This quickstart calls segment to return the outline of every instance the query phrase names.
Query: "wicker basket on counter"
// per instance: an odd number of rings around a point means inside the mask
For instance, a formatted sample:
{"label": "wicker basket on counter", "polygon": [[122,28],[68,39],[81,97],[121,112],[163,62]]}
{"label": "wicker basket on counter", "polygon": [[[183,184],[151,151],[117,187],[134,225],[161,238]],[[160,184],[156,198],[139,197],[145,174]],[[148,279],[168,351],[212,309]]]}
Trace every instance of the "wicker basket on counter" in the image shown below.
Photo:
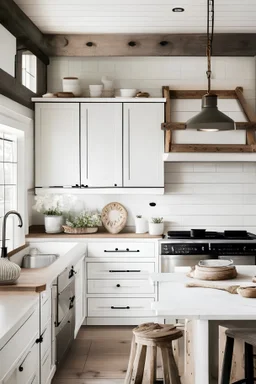
{"label": "wicker basket on counter", "polygon": [[98,231],[98,227],[91,227],[75,228],[65,225],[63,225],[64,232],[70,234],[87,234],[96,233]]}

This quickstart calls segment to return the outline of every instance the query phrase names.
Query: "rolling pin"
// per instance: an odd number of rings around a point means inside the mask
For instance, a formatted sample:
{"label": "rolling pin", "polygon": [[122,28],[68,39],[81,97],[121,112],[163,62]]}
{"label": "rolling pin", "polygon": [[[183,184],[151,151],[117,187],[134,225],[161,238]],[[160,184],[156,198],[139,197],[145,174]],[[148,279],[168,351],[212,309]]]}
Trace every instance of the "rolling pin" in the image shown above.
{"label": "rolling pin", "polygon": [[209,288],[213,289],[222,290],[228,292],[232,294],[238,294],[238,288],[241,286],[237,285],[233,285],[225,287],[218,285],[212,285],[205,283],[190,283],[186,284],[186,287],[192,287]]}

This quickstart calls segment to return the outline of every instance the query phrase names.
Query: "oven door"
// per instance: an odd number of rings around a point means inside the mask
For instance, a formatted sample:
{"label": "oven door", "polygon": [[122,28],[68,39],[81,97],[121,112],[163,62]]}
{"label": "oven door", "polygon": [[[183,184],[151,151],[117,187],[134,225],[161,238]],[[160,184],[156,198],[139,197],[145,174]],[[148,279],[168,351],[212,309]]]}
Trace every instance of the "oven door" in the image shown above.
{"label": "oven door", "polygon": [[57,302],[57,317],[56,321],[58,327],[66,317],[71,309],[74,307],[75,301],[75,281],[76,280],[72,279],[69,284],[62,292],[58,293]]}
{"label": "oven door", "polygon": [[255,265],[255,255],[221,255],[217,257],[220,259],[225,259],[223,260],[229,259],[233,260],[234,265]]}
{"label": "oven door", "polygon": [[72,308],[64,319],[60,325],[58,330],[58,334],[56,336],[56,363],[59,364],[68,350],[72,343],[74,339],[75,321],[74,308]]}
{"label": "oven door", "polygon": [[170,273],[175,271],[175,267],[192,267],[196,265],[200,260],[204,260],[212,258],[209,254],[207,255],[186,255],[182,254],[180,255],[161,255],[161,272],[166,273]]}

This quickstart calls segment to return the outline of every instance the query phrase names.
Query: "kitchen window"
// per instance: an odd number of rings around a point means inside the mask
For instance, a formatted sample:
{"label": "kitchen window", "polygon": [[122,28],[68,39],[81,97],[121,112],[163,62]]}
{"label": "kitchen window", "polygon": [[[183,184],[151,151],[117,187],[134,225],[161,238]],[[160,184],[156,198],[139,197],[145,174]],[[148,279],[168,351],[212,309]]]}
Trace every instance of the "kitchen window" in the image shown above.
{"label": "kitchen window", "polygon": [[[0,212],[1,222],[5,213],[11,210],[17,210],[18,200],[17,170],[17,159],[18,155],[17,146],[17,136],[15,135],[0,131]],[[14,225],[16,225],[16,221],[14,217],[9,217],[7,224],[7,232],[6,234],[8,251],[12,250],[14,247],[15,230]]]}

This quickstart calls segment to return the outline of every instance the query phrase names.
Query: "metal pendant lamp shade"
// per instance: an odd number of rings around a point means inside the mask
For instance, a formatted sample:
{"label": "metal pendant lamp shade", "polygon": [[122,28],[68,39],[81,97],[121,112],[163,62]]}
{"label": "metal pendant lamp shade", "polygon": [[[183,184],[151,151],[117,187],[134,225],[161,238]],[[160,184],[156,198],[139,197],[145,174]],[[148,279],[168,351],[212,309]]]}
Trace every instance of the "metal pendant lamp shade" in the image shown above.
{"label": "metal pendant lamp shade", "polygon": [[217,103],[217,95],[211,92],[211,61],[212,47],[214,31],[214,0],[208,0],[207,5],[207,60],[208,68],[206,73],[208,81],[208,90],[207,94],[203,96],[202,101],[202,111],[192,118],[187,121],[186,126],[187,129],[195,129],[199,131],[220,131],[235,130],[235,124],[233,120],[222,112],[218,110]]}
{"label": "metal pendant lamp shade", "polygon": [[217,94],[205,94],[202,99],[202,110],[195,116],[187,121],[186,126],[187,129],[196,129],[199,131],[207,131],[209,132],[220,131],[235,130],[235,124],[233,120],[222,112],[218,110],[217,103]]}

